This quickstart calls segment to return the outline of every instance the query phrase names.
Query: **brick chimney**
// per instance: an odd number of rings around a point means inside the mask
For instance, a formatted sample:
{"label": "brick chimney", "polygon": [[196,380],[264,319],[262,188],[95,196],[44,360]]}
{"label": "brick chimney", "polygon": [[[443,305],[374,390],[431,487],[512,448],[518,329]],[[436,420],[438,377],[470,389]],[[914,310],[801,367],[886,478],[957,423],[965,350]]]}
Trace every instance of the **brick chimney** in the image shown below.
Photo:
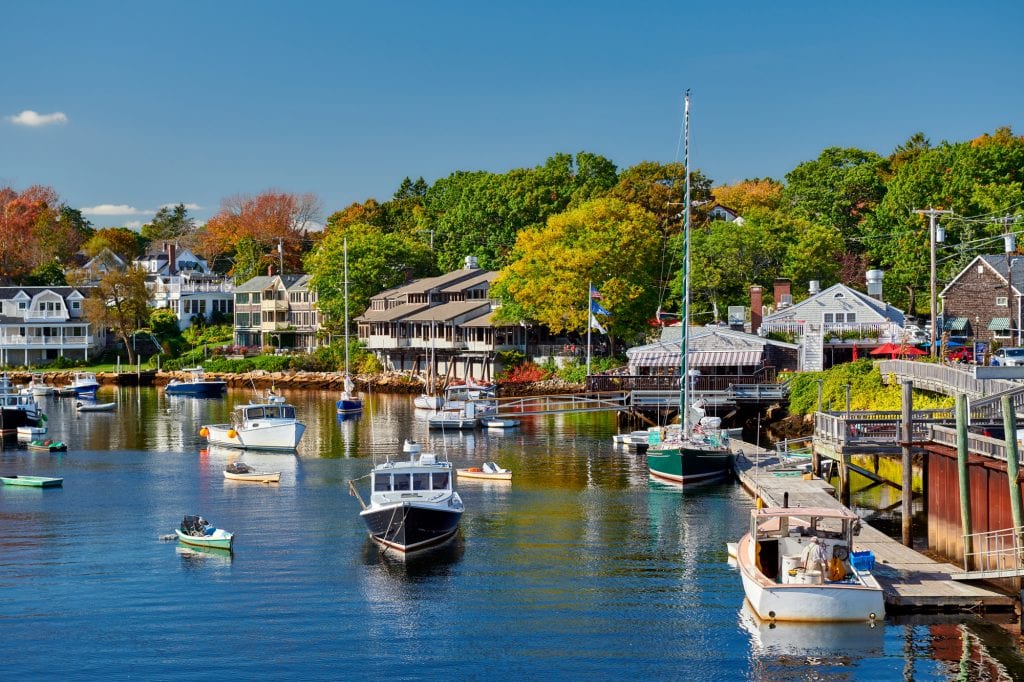
{"label": "brick chimney", "polygon": [[274,266],[272,265],[268,265],[267,272],[267,276],[271,276],[271,278],[274,274]]}
{"label": "brick chimney", "polygon": [[168,260],[168,274],[172,276],[176,274],[176,244],[172,242],[165,242],[165,250]]}
{"label": "brick chimney", "polygon": [[781,278],[776,278],[773,284],[773,294],[775,309],[779,310],[784,307],[792,304],[791,283],[789,279]]}
{"label": "brick chimney", "polygon": [[761,286],[750,286],[750,333],[756,335],[761,325],[763,309],[763,292]]}

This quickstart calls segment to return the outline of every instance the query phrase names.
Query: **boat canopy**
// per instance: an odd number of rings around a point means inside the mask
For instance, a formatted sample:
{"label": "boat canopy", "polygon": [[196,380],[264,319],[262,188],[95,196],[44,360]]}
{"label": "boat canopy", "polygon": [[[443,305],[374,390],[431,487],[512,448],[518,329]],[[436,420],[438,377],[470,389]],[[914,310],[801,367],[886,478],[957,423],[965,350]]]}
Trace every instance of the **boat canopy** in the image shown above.
{"label": "boat canopy", "polygon": [[451,490],[451,471],[418,471],[410,472],[389,470],[373,471],[373,492],[408,491]]}
{"label": "boat canopy", "polygon": [[295,419],[295,410],[293,406],[289,405],[252,405],[243,407],[245,419],[251,421],[261,419]]}

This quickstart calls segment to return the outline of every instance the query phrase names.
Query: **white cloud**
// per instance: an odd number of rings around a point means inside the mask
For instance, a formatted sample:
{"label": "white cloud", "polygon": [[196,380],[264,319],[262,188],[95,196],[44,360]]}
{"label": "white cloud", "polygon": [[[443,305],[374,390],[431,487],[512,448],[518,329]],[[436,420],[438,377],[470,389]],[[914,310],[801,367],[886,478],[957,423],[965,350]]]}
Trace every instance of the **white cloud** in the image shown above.
{"label": "white cloud", "polygon": [[142,221],[136,221],[128,221],[124,223],[124,227],[135,230],[140,230],[143,224]]}
{"label": "white cloud", "polygon": [[100,205],[89,207],[84,207],[80,209],[82,213],[90,215],[107,216],[140,215],[151,213],[148,211],[144,211],[128,205],[100,204]]}
{"label": "white cloud", "polygon": [[[184,203],[184,209],[191,211],[201,210],[203,206],[193,203]],[[174,209],[178,204],[176,203],[167,204],[161,205],[161,208]]]}
{"label": "white cloud", "polygon": [[308,220],[304,226],[307,231],[314,232],[319,232],[324,230],[325,225],[316,221]]}
{"label": "white cloud", "polygon": [[57,112],[46,114],[40,114],[32,110],[25,110],[14,116],[8,116],[7,120],[16,125],[32,127],[39,127],[54,124],[66,124],[69,118],[62,112]]}

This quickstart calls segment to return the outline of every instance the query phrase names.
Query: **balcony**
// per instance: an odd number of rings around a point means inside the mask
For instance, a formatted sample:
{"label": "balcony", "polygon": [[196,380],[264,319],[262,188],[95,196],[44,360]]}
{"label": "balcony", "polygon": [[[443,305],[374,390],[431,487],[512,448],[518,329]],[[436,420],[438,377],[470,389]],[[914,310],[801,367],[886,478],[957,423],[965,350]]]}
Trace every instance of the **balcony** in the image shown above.
{"label": "balcony", "polygon": [[0,336],[0,343],[3,347],[60,348],[80,348],[94,345],[90,336],[67,336],[63,337],[55,336],[48,337],[44,336]]}
{"label": "balcony", "polygon": [[260,329],[265,332],[272,331],[286,331],[290,329],[294,329],[290,323],[286,321],[278,321],[276,322],[262,322],[260,325]]}
{"label": "balcony", "polygon": [[45,311],[34,309],[25,310],[25,322],[48,321],[65,321],[69,319],[69,314],[65,310],[57,311]]}
{"label": "balcony", "polygon": [[267,312],[276,311],[289,311],[289,302],[286,300],[268,300],[264,299],[260,305],[260,309]]}

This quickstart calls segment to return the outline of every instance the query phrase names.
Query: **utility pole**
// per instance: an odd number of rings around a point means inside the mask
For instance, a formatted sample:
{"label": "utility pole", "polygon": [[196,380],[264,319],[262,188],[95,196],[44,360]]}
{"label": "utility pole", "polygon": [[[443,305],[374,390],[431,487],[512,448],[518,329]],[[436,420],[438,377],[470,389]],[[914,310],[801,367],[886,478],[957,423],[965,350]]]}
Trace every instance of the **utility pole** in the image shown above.
{"label": "utility pole", "polygon": [[283,238],[278,236],[278,243],[277,248],[279,255],[279,275],[284,276],[283,263]]}
{"label": "utility pole", "polygon": [[1016,251],[1014,236],[1010,231],[1009,226],[1012,219],[1012,215],[1006,215],[1001,218],[994,219],[995,222],[1002,222],[1004,229],[1004,249],[1006,261],[1007,275],[1007,300],[1008,314],[1010,326],[1009,330],[1011,338],[1016,337],[1016,345],[1020,345],[1021,334],[1019,326],[1020,318],[1019,313],[1015,324],[1014,312],[1014,301],[1012,277],[1012,272],[1013,260],[1011,256]]}
{"label": "utility pole", "polygon": [[936,237],[937,219],[938,215],[952,214],[952,210],[940,210],[930,208],[926,209],[916,209],[912,212],[929,216],[930,269],[930,290],[931,344],[930,351],[933,358],[937,356],[937,340],[939,335],[936,325],[936,309],[937,305],[936,294]]}

